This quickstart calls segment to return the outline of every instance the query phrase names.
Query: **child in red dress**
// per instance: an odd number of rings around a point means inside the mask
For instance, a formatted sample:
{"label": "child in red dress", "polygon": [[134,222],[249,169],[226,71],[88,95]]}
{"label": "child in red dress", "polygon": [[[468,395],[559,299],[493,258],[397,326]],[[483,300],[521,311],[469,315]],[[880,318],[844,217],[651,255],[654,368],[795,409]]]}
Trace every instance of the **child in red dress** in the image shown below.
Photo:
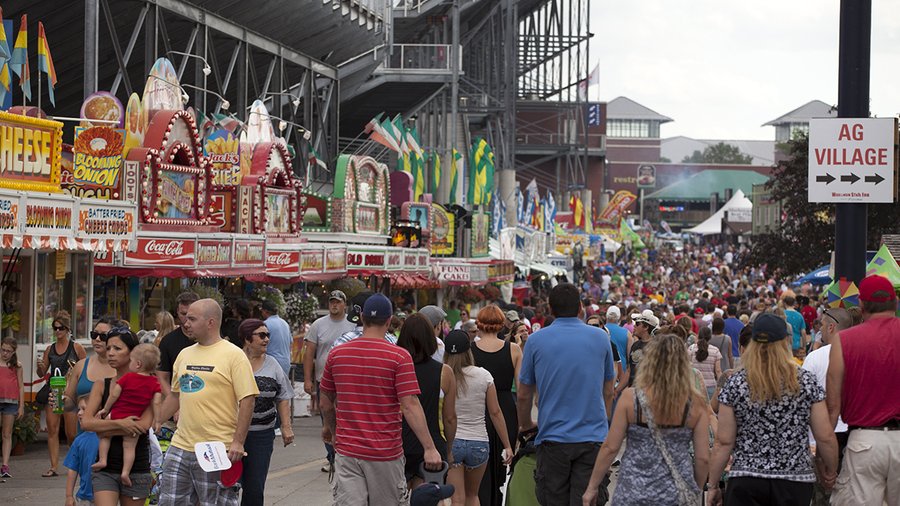
{"label": "child in red dress", "polygon": [[[107,400],[102,410],[98,412],[98,416],[116,420],[131,417],[141,417],[148,406],[152,405],[155,421],[161,404],[161,388],[155,372],[160,359],[160,350],[151,344],[139,344],[131,353],[130,372],[126,374],[112,386]],[[124,436],[123,441],[123,462],[121,478],[123,486],[131,486],[130,474],[135,458],[135,451],[138,437]],[[98,462],[91,467],[95,470],[100,470],[106,468],[111,439],[108,435],[100,438]]]}

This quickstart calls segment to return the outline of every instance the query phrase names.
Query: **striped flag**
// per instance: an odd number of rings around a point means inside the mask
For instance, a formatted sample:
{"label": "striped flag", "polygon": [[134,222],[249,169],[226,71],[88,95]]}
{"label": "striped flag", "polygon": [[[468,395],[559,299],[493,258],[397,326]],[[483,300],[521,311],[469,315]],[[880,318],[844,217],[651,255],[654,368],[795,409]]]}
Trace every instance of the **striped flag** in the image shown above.
{"label": "striped flag", "polygon": [[400,151],[399,145],[393,137],[385,131],[382,120],[383,113],[379,113],[376,117],[369,121],[363,133],[369,134],[369,139],[378,143],[396,152]]}
{"label": "striped flag", "polygon": [[10,56],[8,45],[8,41],[5,30],[2,17],[2,8],[0,8],[0,104],[4,103],[6,93],[11,91],[11,82],[9,66]]}
{"label": "striped flag", "polygon": [[453,148],[451,154],[450,188],[449,203],[454,204],[458,202],[459,194],[459,188],[461,187],[460,176],[464,171],[465,167],[463,157],[456,148]]}
{"label": "striped flag", "polygon": [[437,196],[441,178],[441,156],[437,153],[432,153],[433,166],[432,187],[432,196]]}
{"label": "striped flag", "polygon": [[27,51],[27,14],[22,16],[19,31],[16,38],[10,61],[10,65],[13,71],[20,79],[20,85],[24,95],[28,101],[31,99],[30,74]]}
{"label": "striped flag", "polygon": [[45,32],[43,24],[39,20],[38,27],[38,68],[39,72],[43,72],[47,75],[48,85],[48,92],[51,103],[55,108],[55,101],[54,90],[57,83],[57,77]]}

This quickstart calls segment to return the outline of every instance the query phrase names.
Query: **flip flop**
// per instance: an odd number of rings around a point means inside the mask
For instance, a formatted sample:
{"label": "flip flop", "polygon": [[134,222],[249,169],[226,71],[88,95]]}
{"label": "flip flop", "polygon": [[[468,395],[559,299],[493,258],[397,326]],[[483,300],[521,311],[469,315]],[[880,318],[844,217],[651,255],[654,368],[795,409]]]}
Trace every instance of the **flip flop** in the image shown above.
{"label": "flip flop", "polygon": [[55,470],[49,469],[49,470],[42,474],[41,476],[46,478],[53,477],[58,477],[59,475]]}

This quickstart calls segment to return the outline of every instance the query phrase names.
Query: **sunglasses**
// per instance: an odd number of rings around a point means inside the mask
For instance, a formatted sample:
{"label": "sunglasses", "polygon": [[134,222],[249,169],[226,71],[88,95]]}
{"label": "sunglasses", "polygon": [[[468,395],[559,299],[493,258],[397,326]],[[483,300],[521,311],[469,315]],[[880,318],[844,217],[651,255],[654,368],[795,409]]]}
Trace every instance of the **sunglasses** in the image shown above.
{"label": "sunglasses", "polygon": [[55,325],[52,327],[54,331],[58,331],[67,330],[67,327],[63,326],[57,326]]}
{"label": "sunglasses", "polygon": [[107,333],[102,333],[94,331],[91,331],[90,334],[91,339],[99,339],[105,342],[111,337],[119,336],[130,333],[129,327],[125,326],[119,326],[111,328]]}
{"label": "sunglasses", "polygon": [[255,332],[251,335],[259,336],[261,340],[262,339],[269,339],[271,334],[268,332]]}
{"label": "sunglasses", "polygon": [[598,323],[592,323],[587,325],[590,325],[588,326],[598,327],[598,328],[602,326]]}

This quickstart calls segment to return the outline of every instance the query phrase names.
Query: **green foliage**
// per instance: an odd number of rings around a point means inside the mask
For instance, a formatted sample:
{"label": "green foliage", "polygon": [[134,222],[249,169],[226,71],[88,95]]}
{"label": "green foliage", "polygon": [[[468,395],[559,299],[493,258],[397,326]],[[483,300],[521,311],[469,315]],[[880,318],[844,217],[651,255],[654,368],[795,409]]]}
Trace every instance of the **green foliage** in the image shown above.
{"label": "green foliage", "polygon": [[672,160],[667,157],[661,156],[660,155],[659,162],[662,163],[672,163]]}
{"label": "green foliage", "polygon": [[685,156],[681,163],[695,163],[738,164],[748,165],[752,163],[752,156],[743,154],[737,147],[720,141],[719,143],[705,148],[702,152],[695,150],[691,156]]}
{"label": "green foliage", "polygon": [[216,288],[198,283],[191,286],[190,290],[202,299],[208,298],[216,301],[220,307],[224,308],[224,298],[221,292]]}
{"label": "green foliage", "polygon": [[[771,178],[766,184],[773,200],[781,201],[785,218],[779,231],[755,236],[748,262],[752,265],[767,264],[774,275],[798,276],[829,262],[835,239],[834,220],[834,204],[808,203],[808,136],[802,134],[782,146],[788,158],[775,166]],[[900,211],[895,204],[869,204],[868,209],[868,224],[867,249],[872,250],[879,248],[882,234],[900,234]]]}
{"label": "green foliage", "polygon": [[261,302],[270,301],[275,305],[278,311],[278,314],[283,315],[285,308],[285,299],[282,290],[268,285],[259,284],[253,294],[253,298]]}
{"label": "green foliage", "polygon": [[286,320],[293,328],[297,329],[300,325],[314,321],[316,317],[316,311],[320,304],[314,295],[297,292],[290,292],[285,298],[285,305],[284,316]]}
{"label": "green foliage", "polygon": [[26,402],[24,406],[24,416],[20,419],[16,420],[13,425],[12,440],[12,445],[15,446],[20,441],[25,444],[29,444],[36,441],[37,437],[39,421],[39,413],[32,402]]}

